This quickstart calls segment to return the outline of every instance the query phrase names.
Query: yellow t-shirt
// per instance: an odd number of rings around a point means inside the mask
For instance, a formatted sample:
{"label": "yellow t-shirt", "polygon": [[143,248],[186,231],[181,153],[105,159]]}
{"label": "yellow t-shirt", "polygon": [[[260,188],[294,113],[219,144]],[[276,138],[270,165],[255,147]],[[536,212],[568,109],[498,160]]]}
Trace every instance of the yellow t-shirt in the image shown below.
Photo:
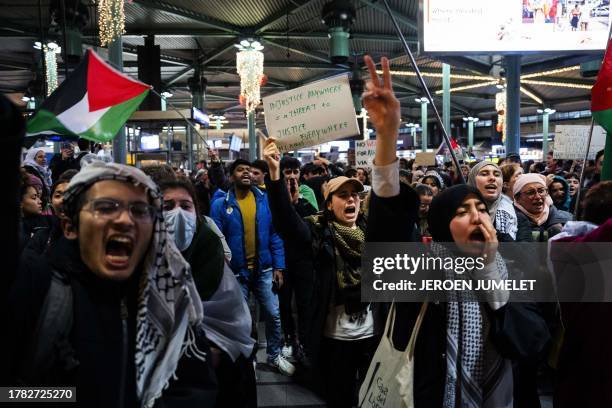
{"label": "yellow t-shirt", "polygon": [[244,233],[244,238],[247,266],[250,270],[255,266],[256,254],[256,202],[255,197],[252,191],[249,191],[245,198],[241,199],[236,198],[242,217]]}

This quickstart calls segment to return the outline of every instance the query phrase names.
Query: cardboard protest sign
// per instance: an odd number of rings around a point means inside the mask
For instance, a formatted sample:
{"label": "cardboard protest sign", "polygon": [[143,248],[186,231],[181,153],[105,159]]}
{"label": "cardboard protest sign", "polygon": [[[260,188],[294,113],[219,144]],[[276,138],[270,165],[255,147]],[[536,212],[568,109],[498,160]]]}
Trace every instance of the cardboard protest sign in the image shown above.
{"label": "cardboard protest sign", "polygon": [[[553,158],[557,159],[580,160],[584,159],[587,145],[590,126],[586,125],[557,125],[555,128],[555,138],[553,152]],[[592,138],[589,153],[588,160],[594,160],[596,153],[604,148],[605,144],[606,132],[601,126],[594,126]]]}
{"label": "cardboard protest sign", "polygon": [[262,98],[265,112],[265,121],[269,136],[274,137],[280,151],[285,152],[312,146],[350,136],[359,134],[358,127],[347,74],[323,80],[314,82],[298,88],[282,92]]}
{"label": "cardboard protest sign", "polygon": [[355,141],[355,157],[356,167],[362,167],[370,169],[372,168],[373,161],[375,156],[376,140],[368,140],[364,141]]}
{"label": "cardboard protest sign", "polygon": [[434,152],[417,152],[415,157],[415,161],[412,167],[417,166],[415,167],[422,166],[434,166],[437,164],[436,161],[436,153]]}

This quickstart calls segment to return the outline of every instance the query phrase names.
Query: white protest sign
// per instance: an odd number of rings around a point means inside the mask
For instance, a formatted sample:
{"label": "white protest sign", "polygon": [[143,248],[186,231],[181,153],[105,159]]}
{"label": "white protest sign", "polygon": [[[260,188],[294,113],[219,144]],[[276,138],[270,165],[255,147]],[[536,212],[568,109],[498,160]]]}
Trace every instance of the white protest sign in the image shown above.
{"label": "white protest sign", "polygon": [[373,161],[375,156],[376,140],[368,140],[364,141],[355,141],[355,157],[356,167],[364,167],[370,169],[372,168]]}
{"label": "white protest sign", "polygon": [[[586,125],[557,125],[555,128],[555,137],[553,155],[553,159],[583,160],[585,156],[590,126]],[[606,134],[605,130],[599,126],[594,126],[592,138],[590,146],[588,160],[594,160],[597,152],[604,149]]]}
{"label": "white protest sign", "polygon": [[347,74],[323,80],[314,82],[298,88],[282,92],[263,98],[266,126],[270,137],[274,137],[280,151],[285,152],[312,146],[350,136],[359,134],[356,116]]}

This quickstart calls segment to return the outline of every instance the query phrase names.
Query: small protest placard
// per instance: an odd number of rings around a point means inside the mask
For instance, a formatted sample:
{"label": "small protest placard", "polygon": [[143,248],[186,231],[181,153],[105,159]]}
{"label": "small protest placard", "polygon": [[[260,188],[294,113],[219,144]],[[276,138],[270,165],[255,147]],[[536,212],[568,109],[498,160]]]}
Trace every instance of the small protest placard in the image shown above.
{"label": "small protest placard", "polygon": [[437,164],[436,161],[436,153],[434,152],[417,152],[415,157],[415,161],[412,167],[427,166],[434,166]]}
{"label": "small protest placard", "polygon": [[[585,156],[590,127],[587,125],[557,125],[555,128],[555,138],[553,152],[553,159],[583,160]],[[605,130],[599,126],[594,126],[589,152],[588,160],[594,160],[597,152],[604,149],[606,134]]]}
{"label": "small protest placard", "polygon": [[362,167],[370,169],[372,168],[373,161],[375,156],[376,140],[368,140],[364,141],[355,141],[355,157],[356,167]]}
{"label": "small protest placard", "polygon": [[323,80],[314,82],[298,88],[282,92],[263,98],[266,125],[269,136],[274,137],[279,150],[283,152],[295,150],[359,134],[357,122],[347,74]]}

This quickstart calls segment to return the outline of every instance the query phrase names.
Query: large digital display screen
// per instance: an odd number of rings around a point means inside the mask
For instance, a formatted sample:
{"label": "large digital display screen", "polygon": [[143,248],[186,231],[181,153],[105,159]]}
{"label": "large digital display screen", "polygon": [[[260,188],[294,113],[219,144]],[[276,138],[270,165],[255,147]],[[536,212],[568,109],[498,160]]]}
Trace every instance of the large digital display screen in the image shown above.
{"label": "large digital display screen", "polygon": [[609,4],[604,4],[603,0],[580,2],[569,0],[422,0],[421,29],[423,35],[422,42],[422,51],[432,53],[485,53],[489,52],[510,53],[556,51],[588,51],[605,50],[610,25]]}

